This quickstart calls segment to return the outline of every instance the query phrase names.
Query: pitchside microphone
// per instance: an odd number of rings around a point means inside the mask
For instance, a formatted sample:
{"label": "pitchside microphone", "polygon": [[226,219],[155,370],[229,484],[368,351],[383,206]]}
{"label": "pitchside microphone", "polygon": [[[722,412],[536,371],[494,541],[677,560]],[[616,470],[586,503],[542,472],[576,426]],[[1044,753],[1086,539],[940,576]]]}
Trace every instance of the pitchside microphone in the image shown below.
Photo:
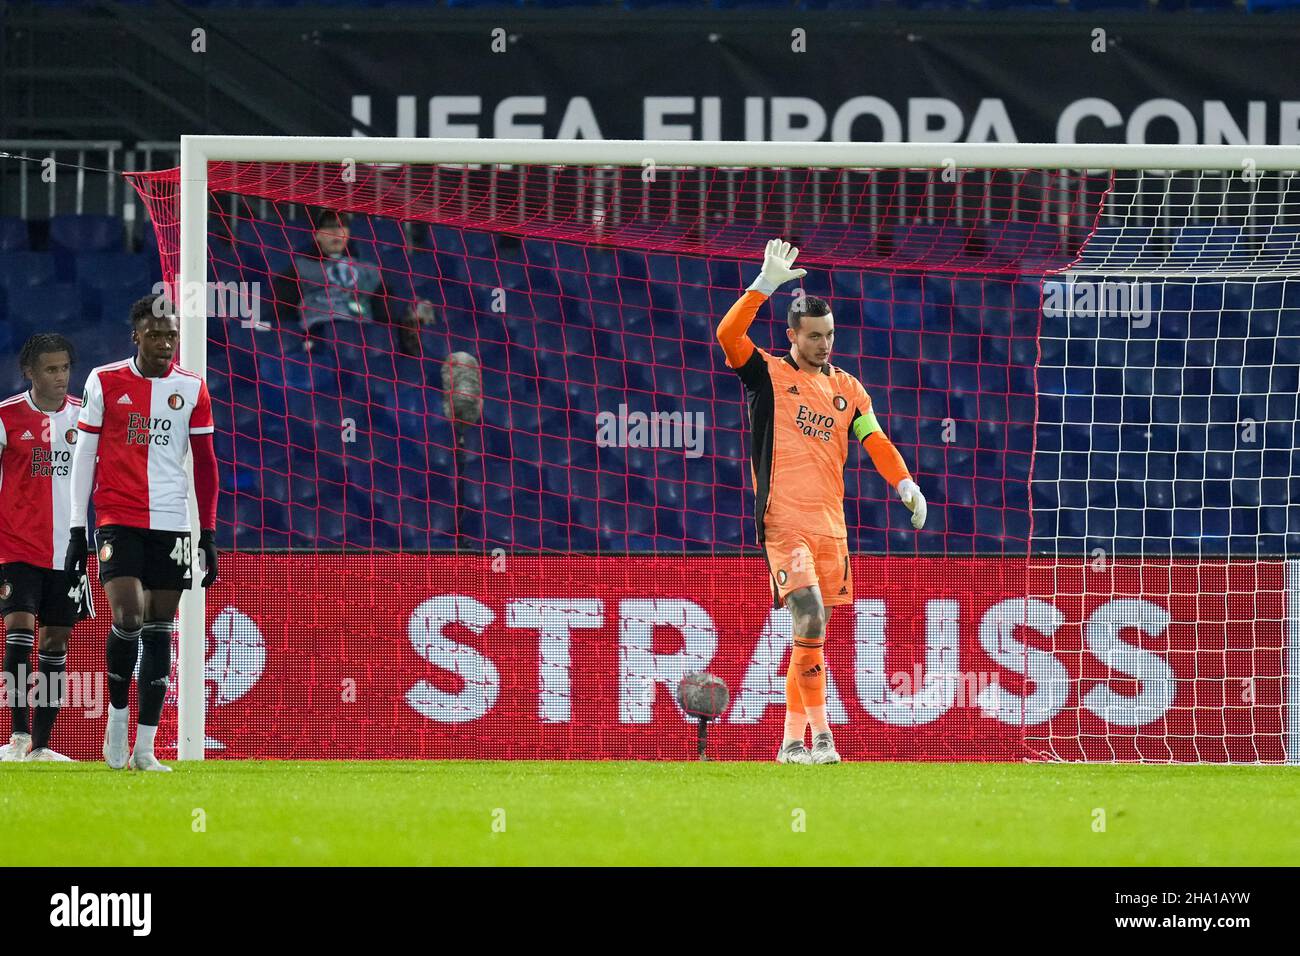
{"label": "pitchside microphone", "polygon": [[455,478],[457,503],[455,513],[456,545],[458,552],[467,517],[464,491],[462,485],[466,469],[466,428],[480,423],[482,412],[482,383],[480,366],[476,356],[459,350],[450,354],[442,369],[443,399],[444,414],[451,421],[456,444],[453,458],[456,472]]}
{"label": "pitchside microphone", "polygon": [[482,406],[482,384],[480,367],[477,359],[469,353],[461,351],[450,354],[442,370],[443,398],[444,413],[457,427],[458,444],[461,440],[459,426],[476,424],[481,420]]}
{"label": "pitchside microphone", "polygon": [[719,717],[727,708],[729,701],[729,690],[722,679],[707,672],[692,672],[684,676],[677,687],[678,700],[685,712],[698,718],[698,754],[701,761],[709,760],[706,753],[708,721]]}

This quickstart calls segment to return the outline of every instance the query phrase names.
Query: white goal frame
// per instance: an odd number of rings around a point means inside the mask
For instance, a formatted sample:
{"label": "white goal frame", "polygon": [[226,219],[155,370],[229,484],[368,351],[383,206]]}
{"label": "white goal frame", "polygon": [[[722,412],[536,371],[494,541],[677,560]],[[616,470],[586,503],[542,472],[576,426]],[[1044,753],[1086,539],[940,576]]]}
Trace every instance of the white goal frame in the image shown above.
{"label": "white goal frame", "polygon": [[[180,147],[180,251],[178,276],[182,366],[207,379],[205,295],[186,292],[207,289],[208,165],[212,161],[356,163],[562,165],[641,167],[648,159],[661,166],[734,167],[978,169],[1238,171],[1251,168],[1262,172],[1300,170],[1300,146],[1250,145],[1009,144],[930,143],[472,139],[184,135]],[[183,593],[180,608],[178,671],[178,759],[204,760],[206,706],[204,679],[206,628],[205,590],[198,586],[197,549],[195,587]],[[1300,561],[1287,561],[1287,569],[1288,763],[1300,763]],[[190,490],[191,525],[198,527],[196,500]],[[187,458],[186,471],[192,476],[192,460]]]}

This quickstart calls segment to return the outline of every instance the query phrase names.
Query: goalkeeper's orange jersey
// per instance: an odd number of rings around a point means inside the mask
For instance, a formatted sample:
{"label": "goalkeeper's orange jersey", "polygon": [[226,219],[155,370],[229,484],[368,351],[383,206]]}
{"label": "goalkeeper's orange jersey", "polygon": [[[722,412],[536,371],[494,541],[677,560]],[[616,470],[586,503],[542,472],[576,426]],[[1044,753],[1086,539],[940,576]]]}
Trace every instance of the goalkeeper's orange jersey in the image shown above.
{"label": "goalkeeper's orange jersey", "polygon": [[745,387],[751,426],[751,469],[756,495],[756,520],[759,542],[765,541],[765,527],[790,529],[837,538],[847,538],[843,504],[845,490],[843,474],[851,434],[863,441],[878,470],[894,486],[909,475],[895,447],[886,439],[873,413],[871,400],[857,378],[828,364],[815,374],[801,370],[789,354],[777,358],[754,345],[745,332],[766,295],[751,289],[742,296],[719,324],[718,337],[727,355],[727,364],[736,371]]}

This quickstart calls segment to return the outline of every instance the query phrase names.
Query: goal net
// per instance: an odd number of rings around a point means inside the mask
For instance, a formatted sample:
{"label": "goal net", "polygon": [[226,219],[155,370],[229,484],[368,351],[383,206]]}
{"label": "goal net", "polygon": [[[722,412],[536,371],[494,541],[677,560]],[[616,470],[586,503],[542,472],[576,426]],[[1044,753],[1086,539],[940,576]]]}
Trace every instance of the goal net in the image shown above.
{"label": "goal net", "polygon": [[[718,321],[756,274],[768,238],[791,240],[809,276],[765,305],[749,334],[760,348],[785,352],[785,308],[799,290],[831,301],[836,335],[831,362],[859,378],[931,506],[921,533],[859,446],[848,453],[845,503],[854,595],[827,626],[828,712],[839,750],[849,759],[1024,759],[1279,762],[1297,758],[1291,505],[1300,342],[1296,186],[1275,149],[1215,169],[1157,170],[1116,146],[1106,162],[1046,160],[1008,146],[996,154],[860,145],[816,166],[793,166],[769,145],[741,144],[720,160],[682,144],[550,144],[568,155],[470,141],[383,150],[383,141],[276,141],[261,154],[256,140],[215,158],[183,215],[179,170],[132,175],[155,230],[165,280],[180,301],[206,259],[206,297],[186,310],[182,347],[204,364],[217,420],[222,578],[208,593],[198,640],[181,639],[182,756],[212,755],[283,757],[692,758],[697,732],[674,698],[683,676],[706,669],[728,683],[731,707],[709,729],[710,752],[724,759],[772,759],[780,737],[791,636],[789,612],[773,607],[768,566],[757,545],[744,395],[714,336]],[[182,269],[182,228],[195,238]]]}

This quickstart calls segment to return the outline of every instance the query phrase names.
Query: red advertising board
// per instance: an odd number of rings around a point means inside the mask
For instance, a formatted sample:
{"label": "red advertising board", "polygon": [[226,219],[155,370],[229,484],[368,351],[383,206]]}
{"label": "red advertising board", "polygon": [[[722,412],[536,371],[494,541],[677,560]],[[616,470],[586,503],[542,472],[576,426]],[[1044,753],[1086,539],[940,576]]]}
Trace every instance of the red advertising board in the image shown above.
{"label": "red advertising board", "polygon": [[[710,753],[716,759],[772,759],[781,739],[790,637],[788,613],[772,609],[765,562],[755,557],[680,557],[223,554],[221,579],[208,594],[208,757],[311,758],[693,759],[697,728],[679,709],[672,690],[683,673],[709,669],[730,686],[730,707],[710,728]],[[855,604],[837,609],[827,630],[828,714],[845,759],[1004,760],[1024,759],[1281,762],[1285,759],[1286,572],[1284,562],[1120,561],[1100,570],[1084,562],[1014,558],[860,557],[854,560]],[[60,717],[55,743],[79,759],[97,759],[104,717],[88,706],[90,690]],[[100,618],[75,632],[68,665],[75,675],[101,672],[107,605],[99,594]],[[175,738],[174,689],[158,737],[165,758]]]}

